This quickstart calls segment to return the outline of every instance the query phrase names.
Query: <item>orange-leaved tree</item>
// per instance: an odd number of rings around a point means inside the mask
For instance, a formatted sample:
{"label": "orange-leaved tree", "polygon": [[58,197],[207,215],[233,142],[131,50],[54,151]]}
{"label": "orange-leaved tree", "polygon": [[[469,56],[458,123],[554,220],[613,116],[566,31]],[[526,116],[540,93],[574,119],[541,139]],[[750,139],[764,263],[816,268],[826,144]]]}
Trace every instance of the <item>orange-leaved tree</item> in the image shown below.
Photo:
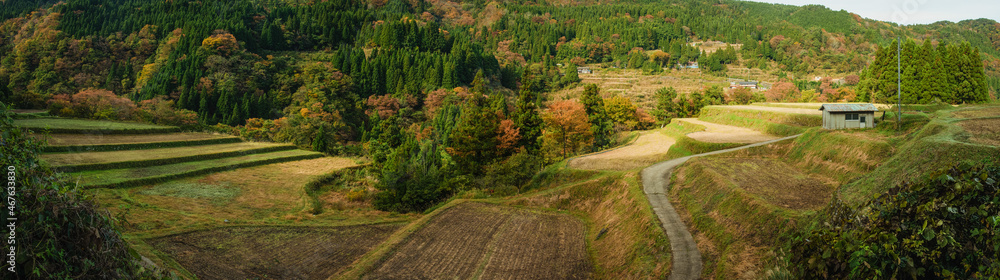
{"label": "orange-leaved tree", "polygon": [[553,103],[543,114],[543,119],[547,126],[543,134],[548,144],[559,146],[561,156],[565,157],[571,153],[589,145],[593,140],[593,136],[590,130],[590,126],[584,106],[580,103],[572,100],[564,100]]}

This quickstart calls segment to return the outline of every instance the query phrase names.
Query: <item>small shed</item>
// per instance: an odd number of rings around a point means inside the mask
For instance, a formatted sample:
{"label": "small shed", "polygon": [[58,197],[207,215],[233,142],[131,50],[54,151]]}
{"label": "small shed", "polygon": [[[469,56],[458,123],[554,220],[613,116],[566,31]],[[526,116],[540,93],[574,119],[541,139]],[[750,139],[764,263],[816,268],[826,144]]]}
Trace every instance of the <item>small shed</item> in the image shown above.
{"label": "small shed", "polygon": [[592,74],[592,70],[588,67],[578,67],[577,70],[578,74]]}
{"label": "small shed", "polygon": [[758,87],[758,82],[754,81],[741,81],[737,82],[731,82],[730,87],[731,89],[744,88],[753,89],[757,89]]}
{"label": "small shed", "polygon": [[872,128],[875,128],[875,112],[879,110],[872,103],[862,103],[860,104],[823,104],[820,108],[823,114],[823,128],[828,129]]}

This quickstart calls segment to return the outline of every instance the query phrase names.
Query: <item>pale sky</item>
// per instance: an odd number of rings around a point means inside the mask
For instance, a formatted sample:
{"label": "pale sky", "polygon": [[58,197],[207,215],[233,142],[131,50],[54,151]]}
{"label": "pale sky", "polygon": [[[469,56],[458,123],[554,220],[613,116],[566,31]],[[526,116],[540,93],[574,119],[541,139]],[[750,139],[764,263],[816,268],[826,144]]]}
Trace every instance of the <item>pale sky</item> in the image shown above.
{"label": "pale sky", "polygon": [[866,18],[897,23],[905,25],[918,24],[927,24],[944,20],[957,22],[968,19],[986,18],[1000,21],[1000,1],[994,0],[755,0],[755,2],[777,3],[800,6],[811,4],[819,4],[836,11],[843,10],[854,13]]}

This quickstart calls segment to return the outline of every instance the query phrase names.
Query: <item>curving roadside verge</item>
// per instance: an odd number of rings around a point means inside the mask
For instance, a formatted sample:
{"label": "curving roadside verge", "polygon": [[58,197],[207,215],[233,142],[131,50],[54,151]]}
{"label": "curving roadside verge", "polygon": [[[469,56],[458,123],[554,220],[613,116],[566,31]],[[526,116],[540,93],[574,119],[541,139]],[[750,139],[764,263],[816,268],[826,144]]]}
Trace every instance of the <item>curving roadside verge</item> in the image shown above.
{"label": "curving roadside verge", "polygon": [[691,158],[724,153],[764,145],[795,138],[802,134],[791,136],[733,148],[688,156],[665,161],[653,165],[643,169],[641,173],[644,192],[659,220],[670,241],[673,261],[672,271],[669,279],[673,280],[682,279],[699,279],[702,271],[702,264],[701,255],[693,238],[666,196],[670,183],[671,174],[673,169]]}

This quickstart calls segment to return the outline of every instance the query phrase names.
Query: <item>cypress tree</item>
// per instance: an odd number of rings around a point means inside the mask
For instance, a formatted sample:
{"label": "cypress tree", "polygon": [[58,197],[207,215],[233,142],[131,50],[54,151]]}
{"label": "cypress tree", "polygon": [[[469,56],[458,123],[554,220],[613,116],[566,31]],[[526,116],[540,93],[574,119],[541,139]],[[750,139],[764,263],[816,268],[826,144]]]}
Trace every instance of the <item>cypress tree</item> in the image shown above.
{"label": "cypress tree", "polygon": [[541,136],[543,122],[537,110],[536,102],[538,94],[533,89],[530,71],[525,71],[521,78],[521,87],[519,93],[514,115],[515,124],[520,128],[521,138],[518,143],[532,153],[539,150],[541,144],[538,140]]}
{"label": "cypress tree", "polygon": [[598,150],[610,144],[612,124],[606,113],[603,100],[600,96],[598,87],[594,84],[587,84],[581,97],[581,100],[585,108],[591,127],[592,134],[594,135],[594,142],[593,149]]}

